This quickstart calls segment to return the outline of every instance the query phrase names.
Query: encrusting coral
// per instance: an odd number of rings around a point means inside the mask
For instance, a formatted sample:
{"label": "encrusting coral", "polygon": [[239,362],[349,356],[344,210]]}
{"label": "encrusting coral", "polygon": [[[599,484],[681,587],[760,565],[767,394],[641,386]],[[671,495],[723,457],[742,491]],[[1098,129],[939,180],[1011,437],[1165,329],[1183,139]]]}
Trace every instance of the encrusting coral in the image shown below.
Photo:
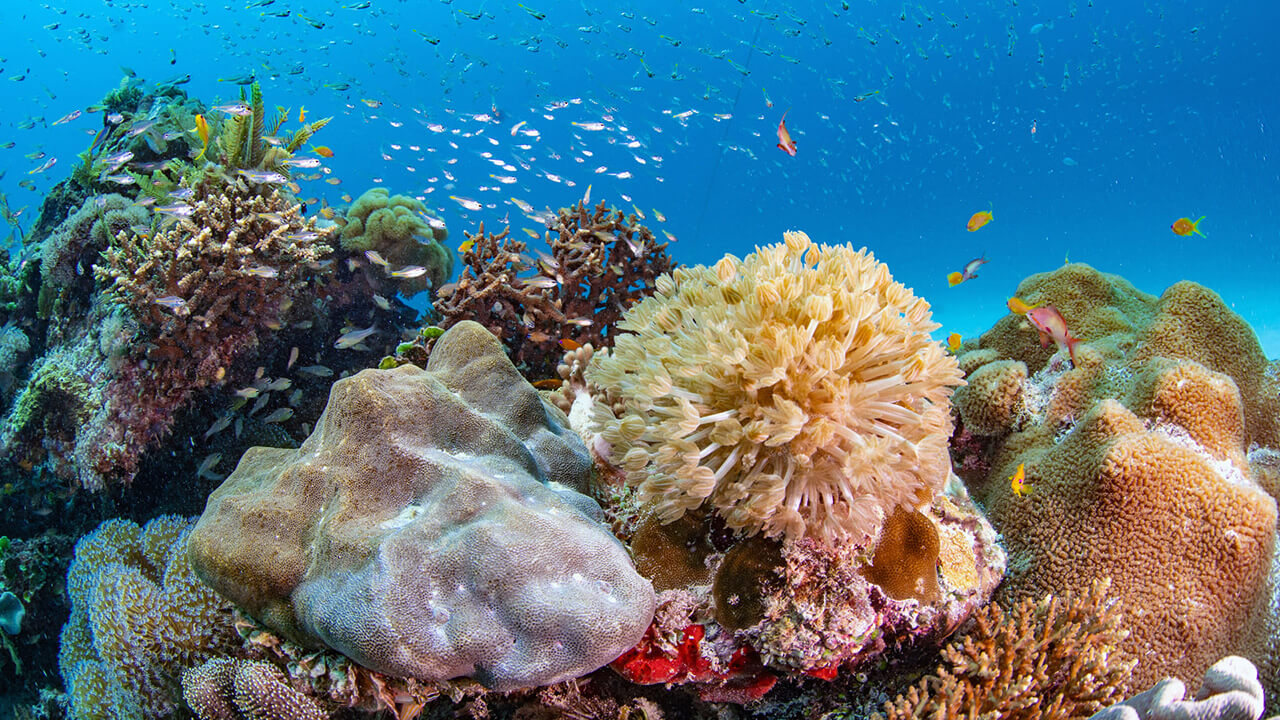
{"label": "encrusting coral", "polygon": [[869,543],[895,508],[924,504],[944,485],[950,469],[947,443],[952,427],[948,398],[961,381],[956,362],[928,334],[939,326],[930,319],[929,305],[892,279],[887,268],[864,250],[813,244],[804,233],[787,232],[783,243],[764,247],[742,260],[729,255],[712,267],[681,268],[656,280],[656,294],[627,310],[612,350],[597,350],[585,377],[603,391],[593,414],[594,429],[610,445],[609,460],[626,471],[628,482],[665,522],[707,503],[731,528],[749,533]]}
{"label": "encrusting coral", "polygon": [[179,682],[182,672],[238,645],[228,604],[196,577],[187,559],[186,544],[193,521],[175,516],[161,516],[141,527],[125,519],[109,520],[79,542],[66,582],[72,601],[72,613],[62,633],[59,663],[74,717],[84,720],[118,720],[122,718],[167,718],[182,706]]}
{"label": "encrusting coral", "polygon": [[1134,663],[1114,658],[1115,647],[1126,637],[1122,613],[1126,610],[1107,596],[1108,580],[1095,581],[1085,592],[1023,600],[1007,612],[994,602],[975,613],[972,627],[944,648],[938,669],[884,708],[884,720],[986,718],[1006,720],[1039,720],[1085,718],[1121,696]]}
{"label": "encrusting coral", "polygon": [[252,448],[210,500],[191,537],[191,559],[201,577],[259,621],[310,647],[331,647],[367,667],[388,674],[432,681],[467,676],[499,691],[542,685],[585,674],[603,666],[638,641],[653,616],[653,586],[636,573],[626,551],[602,523],[599,505],[573,488],[586,489],[592,471],[588,453],[561,413],[522,379],[494,337],[476,323],[461,322],[439,337],[426,370],[407,364],[392,370],[366,370],[333,384],[324,414],[300,449]]}
{"label": "encrusting coral", "polygon": [[[532,378],[551,379],[565,347],[590,344],[597,348],[611,346],[621,314],[637,301],[652,294],[658,277],[675,266],[666,249],[636,217],[611,209],[601,200],[593,209],[581,202],[547,218],[549,255],[541,252],[536,260],[527,256],[525,241],[509,237],[509,227],[497,234],[486,233],[482,224],[476,233],[467,235],[472,246],[463,253],[464,268],[458,280],[442,288],[437,306],[446,327],[465,318],[479,322],[503,342],[513,360]],[[520,275],[531,268],[538,271],[528,278]]]}
{"label": "encrusting coral", "polygon": [[[447,234],[444,224],[428,212],[422,201],[403,195],[389,195],[388,189],[379,187],[368,190],[353,202],[347,213],[339,238],[340,247],[353,254],[372,253],[371,264],[381,264],[380,268],[369,267],[371,285],[377,290],[393,294],[397,289],[408,296],[430,288],[439,288],[448,281],[453,269],[453,254],[444,244]],[[406,267],[424,269],[420,274],[403,274]],[[359,261],[367,261],[368,255]]]}
{"label": "encrusting coral", "polygon": [[[1250,328],[1213,293],[1186,281],[1170,287],[1159,299],[1136,291],[1122,279],[1076,264],[1026,279],[1017,294],[1028,303],[1050,302],[1062,310],[1072,334],[1082,338],[1074,368],[1046,355],[1018,315],[1001,319],[960,362],[972,369],[973,384],[957,401],[967,437],[966,454],[983,460],[958,467],[1002,535],[1010,555],[1009,574],[998,595],[1002,602],[1085,589],[1095,577],[1112,577],[1114,594],[1132,610],[1131,633],[1116,649],[1117,659],[1142,659],[1129,682],[1142,688],[1169,674],[1193,683],[1209,665],[1225,655],[1242,654],[1258,662],[1269,690],[1280,688],[1280,668],[1261,633],[1275,627],[1280,606],[1270,607],[1276,555],[1277,502],[1260,487],[1262,465],[1249,459],[1263,456],[1276,443],[1280,387],[1266,376],[1267,363]],[[1034,374],[1010,392],[968,391],[995,386],[984,375],[1004,376],[1011,363],[1025,366]],[[1009,479],[1021,465],[1030,494],[1020,497],[1010,489]],[[981,418],[1010,417],[1009,398],[1019,398],[1014,420],[986,423]]]}

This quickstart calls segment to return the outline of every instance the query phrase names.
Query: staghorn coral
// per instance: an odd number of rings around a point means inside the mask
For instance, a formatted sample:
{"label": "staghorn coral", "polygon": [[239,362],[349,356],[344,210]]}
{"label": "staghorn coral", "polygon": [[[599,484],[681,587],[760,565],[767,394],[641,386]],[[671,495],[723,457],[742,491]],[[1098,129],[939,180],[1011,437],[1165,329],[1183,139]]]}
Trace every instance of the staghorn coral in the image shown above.
{"label": "staghorn coral", "polygon": [[162,516],[141,527],[127,520],[110,520],[79,541],[66,583],[72,602],[72,614],[62,632],[59,664],[75,718],[111,720],[167,717],[182,706],[178,680],[183,671],[235,646],[237,638],[229,621],[229,605],[196,578],[187,559],[186,542],[193,521],[175,516]]}
{"label": "staghorn coral", "polygon": [[1115,648],[1125,637],[1122,609],[1114,599],[1107,600],[1108,580],[1095,581],[1086,592],[1061,596],[1047,595],[1038,600],[1025,599],[1008,611],[993,603],[975,613],[972,627],[945,647],[937,671],[885,706],[883,720],[985,718],[1008,720],[1035,720],[1055,718],[1085,718],[1121,695],[1133,664],[1112,657]]}
{"label": "staghorn coral", "polygon": [[[370,283],[377,290],[393,295],[398,290],[409,296],[431,288],[440,288],[453,274],[453,254],[444,244],[448,234],[443,223],[429,213],[421,201],[405,195],[390,195],[386,188],[372,188],[357,198],[348,211],[339,238],[341,248],[355,255],[370,252],[385,262],[381,268],[370,268]],[[422,276],[398,278],[387,274],[406,266],[418,266],[427,270]]]}
{"label": "staghorn coral", "polygon": [[[597,348],[612,346],[617,324],[626,308],[653,293],[657,277],[675,267],[663,243],[657,243],[651,231],[633,216],[608,208],[603,200],[592,209],[581,201],[571,208],[562,209],[547,222],[550,255],[542,254],[536,262],[526,256],[526,242],[508,237],[509,227],[496,234],[486,234],[482,224],[475,235],[466,235],[474,244],[463,255],[464,268],[458,282],[442,288],[437,306],[446,326],[462,319],[477,320],[503,341],[514,361],[532,378],[553,378],[564,347],[590,344]],[[537,269],[533,277],[519,277],[524,270]]]}
{"label": "staghorn coral", "polygon": [[788,232],[784,243],[763,247],[742,261],[729,255],[712,267],[683,268],[656,281],[657,294],[629,309],[619,327],[623,331],[611,352],[598,351],[585,377],[604,391],[592,414],[593,429],[611,445],[610,461],[626,470],[627,480],[666,522],[707,503],[735,530],[792,538],[847,539],[861,546],[875,539],[886,516],[899,506],[911,507],[926,501],[945,483],[950,465],[945,440],[952,430],[948,399],[953,387],[962,384],[956,362],[928,334],[939,326],[931,321],[928,304],[891,279],[887,267],[848,246],[817,246],[803,233]]}
{"label": "staghorn coral", "polygon": [[[983,438],[982,456],[989,459],[989,472],[977,466],[967,476],[1007,543],[1011,571],[999,595],[1007,602],[1051,592],[1081,591],[1096,577],[1113,577],[1115,594],[1144,613],[1117,651],[1119,658],[1142,659],[1131,682],[1142,688],[1169,674],[1191,683],[1215,660],[1227,654],[1247,654],[1263,668],[1264,685],[1280,682],[1276,654],[1268,649],[1264,633],[1275,631],[1280,606],[1269,607],[1276,554],[1276,503],[1258,484],[1266,480],[1262,465],[1249,459],[1266,456],[1265,447],[1246,454],[1251,445],[1274,442],[1274,387],[1268,385],[1260,350],[1248,327],[1209,291],[1183,282],[1171,287],[1159,300],[1136,291],[1121,279],[1075,265],[1027,279],[1019,286],[1019,297],[1055,303],[1084,329],[1074,369],[1035,357],[1041,351],[1027,335],[1027,348],[1015,344],[1021,320],[1003,319],[979,342],[986,356],[973,377],[1008,354],[1038,371],[1022,388],[1026,414],[1013,429]],[[1005,480],[1024,463],[1031,496],[1015,497]],[[1000,410],[976,406],[974,416]],[[981,406],[978,395],[965,400]]]}
{"label": "staghorn coral", "polygon": [[300,449],[252,448],[211,498],[191,540],[191,557],[203,579],[264,623],[310,647],[332,647],[374,671],[431,681],[467,676],[500,690],[552,683],[596,670],[636,642],[653,616],[653,586],[635,573],[625,550],[599,521],[599,506],[571,488],[585,488],[592,468],[585,449],[559,413],[522,380],[494,337],[477,324],[463,321],[440,336],[425,371],[409,364],[390,370],[366,370],[334,384],[325,413]]}
{"label": "staghorn coral", "polygon": [[1257,668],[1248,659],[1237,656],[1229,656],[1220,660],[1208,668],[1194,700],[1184,700],[1185,686],[1178,678],[1165,678],[1150,689],[1124,701],[1108,707],[1091,716],[1088,720],[1160,720],[1166,718],[1177,718],[1181,720],[1257,720],[1264,711],[1264,691],[1259,681]]}

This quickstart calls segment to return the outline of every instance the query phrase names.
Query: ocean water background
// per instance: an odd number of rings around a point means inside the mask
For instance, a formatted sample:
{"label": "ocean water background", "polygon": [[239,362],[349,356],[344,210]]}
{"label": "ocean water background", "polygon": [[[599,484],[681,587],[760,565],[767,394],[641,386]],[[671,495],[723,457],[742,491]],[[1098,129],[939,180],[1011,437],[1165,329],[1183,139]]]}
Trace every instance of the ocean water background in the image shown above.
{"label": "ocean water background", "polygon": [[[54,126],[56,119],[95,104],[131,68],[150,85],[187,74],[186,92],[211,103],[238,97],[234,77],[254,73],[268,103],[336,119],[314,139],[335,152],[326,165],[342,184],[304,183],[303,194],[338,204],[374,185],[422,197],[445,217],[454,247],[478,224],[535,228],[508,198],[557,209],[590,194],[623,209],[642,208],[651,227],[678,237],[670,252],[682,263],[705,263],[779,240],[784,229],[803,229],[819,242],[867,245],[906,284],[931,302],[943,333],[977,334],[999,319],[1020,278],[1073,260],[1121,275],[1152,294],[1185,277],[1213,288],[1254,327],[1269,357],[1279,357],[1280,119],[1279,4],[1267,2],[900,2],[721,0],[626,2],[598,0],[350,0],[149,3],[102,0],[45,3],[17,0],[0,5],[0,22],[12,30],[0,56],[0,143],[1,188],[29,228],[44,193],[68,172],[104,121],[100,112]],[[944,276],[984,253],[989,261],[974,280],[949,289]],[[1206,239],[1173,235],[1173,220],[1203,216]],[[799,152],[792,158],[774,146],[783,111]],[[965,231],[970,214],[990,207],[996,219],[975,233]],[[451,195],[481,204],[472,211]],[[59,163],[32,175],[51,156]]]}

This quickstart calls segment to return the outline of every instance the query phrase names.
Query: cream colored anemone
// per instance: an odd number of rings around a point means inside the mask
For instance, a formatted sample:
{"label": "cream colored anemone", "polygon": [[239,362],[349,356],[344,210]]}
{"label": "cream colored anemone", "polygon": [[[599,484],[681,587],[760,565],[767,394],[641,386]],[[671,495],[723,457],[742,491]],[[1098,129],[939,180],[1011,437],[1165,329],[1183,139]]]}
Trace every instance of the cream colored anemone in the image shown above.
{"label": "cream colored anemone", "polygon": [[950,393],[963,382],[957,364],[928,334],[940,326],[932,321],[928,304],[891,278],[887,268],[865,250],[813,244],[805,233],[787,232],[782,243],[764,247],[742,260],[728,255],[713,267],[681,268],[656,280],[656,294],[632,307],[618,327],[624,330],[611,351],[596,353],[586,378],[603,390],[605,402],[597,403],[592,422],[640,495],[668,523],[707,502],[733,529],[793,539],[805,536],[865,543],[875,539],[885,518],[898,506],[918,506],[942,488],[949,471]]}

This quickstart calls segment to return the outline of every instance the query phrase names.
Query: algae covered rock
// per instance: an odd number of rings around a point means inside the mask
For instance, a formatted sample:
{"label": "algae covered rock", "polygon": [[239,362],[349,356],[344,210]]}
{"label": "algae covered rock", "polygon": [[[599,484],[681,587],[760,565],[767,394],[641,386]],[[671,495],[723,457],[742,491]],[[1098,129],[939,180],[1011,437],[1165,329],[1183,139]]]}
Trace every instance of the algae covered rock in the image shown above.
{"label": "algae covered rock", "polygon": [[336,383],[314,432],[298,450],[252,448],[212,497],[192,536],[192,561],[205,581],[259,620],[301,643],[333,648],[365,666],[389,674],[437,681],[466,675],[499,690],[550,684],[596,670],[638,642],[654,614],[652,585],[637,574],[624,547],[600,524],[600,507],[576,491],[590,480],[591,460],[564,417],[521,378],[495,338],[475,322],[461,322],[438,339],[426,370],[408,364],[392,370],[367,370]]}

